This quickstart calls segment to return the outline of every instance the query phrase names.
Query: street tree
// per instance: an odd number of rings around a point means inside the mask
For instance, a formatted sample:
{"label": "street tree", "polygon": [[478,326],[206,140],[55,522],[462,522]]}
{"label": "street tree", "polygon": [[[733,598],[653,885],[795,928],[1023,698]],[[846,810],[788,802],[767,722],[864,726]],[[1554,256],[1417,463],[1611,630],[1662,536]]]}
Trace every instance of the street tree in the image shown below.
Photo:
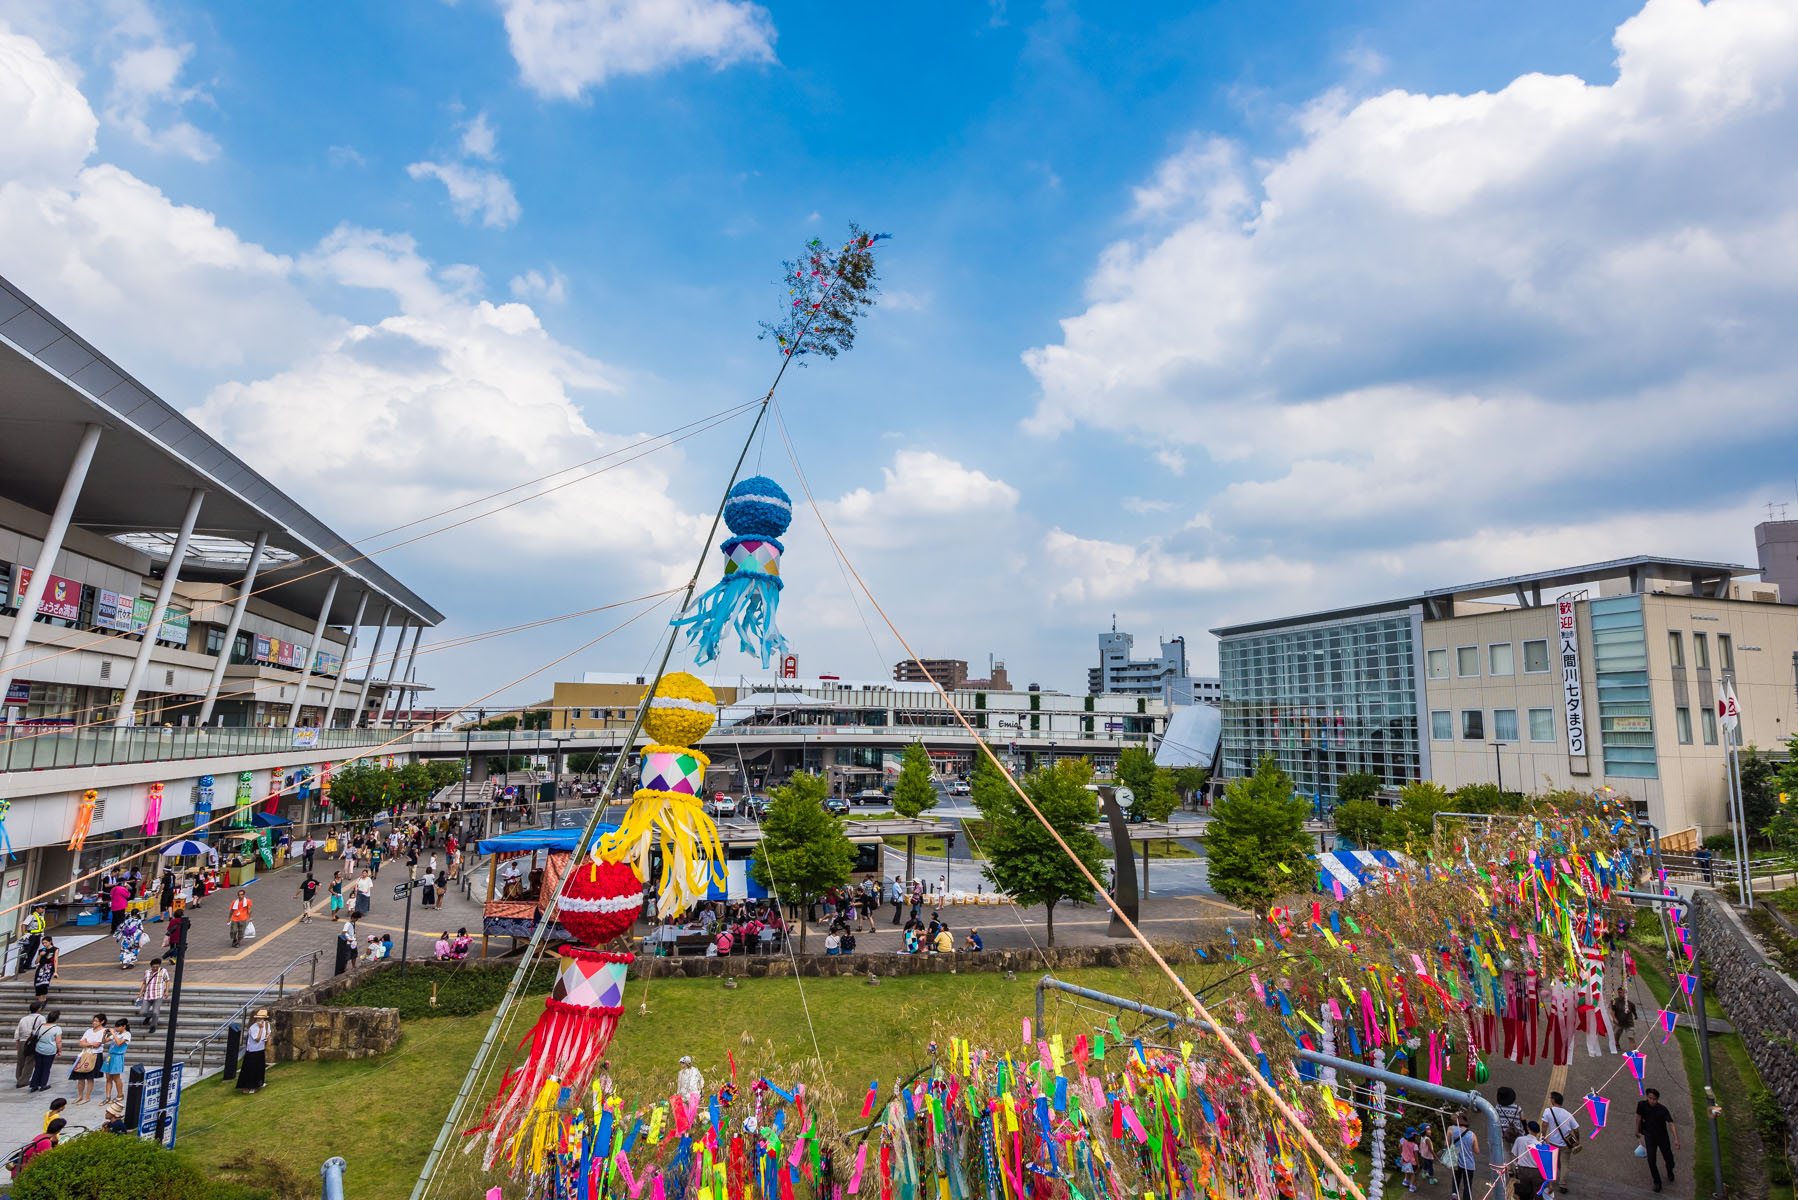
{"label": "street tree", "polygon": [[1211,772],[1202,767],[1190,766],[1175,768],[1172,771],[1174,786],[1189,799],[1195,798],[1205,787],[1211,776]]}
{"label": "street tree", "polygon": [[[997,770],[976,771],[972,796],[987,826],[985,876],[996,888],[1022,906],[1041,905],[1045,907],[1048,945],[1054,946],[1053,908],[1063,900],[1089,901],[1094,895],[1088,879]],[[1097,796],[1086,788],[1093,772],[1086,760],[1062,759],[1031,773],[1022,784],[1033,803],[1094,879],[1101,878],[1108,852],[1089,827],[1098,820]]]}
{"label": "street tree", "polygon": [[1340,777],[1337,783],[1336,792],[1338,807],[1358,801],[1373,801],[1379,787],[1379,778],[1370,773],[1364,772],[1351,772]]}
{"label": "street tree", "polygon": [[800,953],[805,952],[806,926],[803,916],[812,904],[830,890],[849,881],[855,853],[842,821],[823,807],[829,786],[821,775],[797,773],[786,786],[773,789],[769,808],[761,823],[762,836],[749,867],[752,878],[786,903],[800,906]]}
{"label": "street tree", "polygon": [[1233,904],[1264,913],[1276,895],[1307,877],[1310,839],[1303,826],[1311,805],[1295,794],[1293,781],[1270,755],[1263,758],[1253,775],[1232,781],[1215,807],[1205,836],[1209,881],[1218,894]]}
{"label": "street tree", "polygon": [[[938,796],[932,781],[932,769],[927,751],[921,742],[913,742],[905,749],[899,775],[895,785],[893,808],[897,815],[914,820],[937,803]],[[915,875],[915,834],[906,836],[906,878],[910,881]]]}
{"label": "street tree", "polygon": [[1115,777],[1119,785],[1129,788],[1132,795],[1130,810],[1132,816],[1146,816],[1154,781],[1159,770],[1150,751],[1143,746],[1128,746],[1121,751],[1115,771]]}

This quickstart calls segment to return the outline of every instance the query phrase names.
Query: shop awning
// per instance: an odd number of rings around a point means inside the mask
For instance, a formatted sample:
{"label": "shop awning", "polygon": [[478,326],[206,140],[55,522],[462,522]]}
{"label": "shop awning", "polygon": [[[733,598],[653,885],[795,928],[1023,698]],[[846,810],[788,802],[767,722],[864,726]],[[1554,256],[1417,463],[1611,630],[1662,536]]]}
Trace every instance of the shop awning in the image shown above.
{"label": "shop awning", "polygon": [[256,812],[252,818],[252,825],[261,828],[266,828],[288,826],[292,824],[291,820],[276,813]]}
{"label": "shop awning", "polygon": [[[481,840],[477,844],[478,851],[485,854],[517,855],[541,850],[573,852],[579,844],[582,829],[530,829],[513,831]],[[597,826],[595,837],[613,832],[618,828],[615,824],[602,823]]]}

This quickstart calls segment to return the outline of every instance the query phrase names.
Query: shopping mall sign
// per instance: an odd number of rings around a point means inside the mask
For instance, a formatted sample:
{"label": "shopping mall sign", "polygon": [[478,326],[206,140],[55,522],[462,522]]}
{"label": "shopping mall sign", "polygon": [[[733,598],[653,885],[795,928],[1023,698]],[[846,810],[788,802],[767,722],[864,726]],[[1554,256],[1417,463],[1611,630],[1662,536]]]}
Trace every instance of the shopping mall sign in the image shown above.
{"label": "shopping mall sign", "polygon": [[1576,603],[1585,596],[1583,592],[1564,594],[1557,602],[1557,627],[1559,646],[1559,660],[1563,681],[1564,707],[1570,771],[1574,775],[1590,774],[1583,706],[1584,696],[1581,670]]}

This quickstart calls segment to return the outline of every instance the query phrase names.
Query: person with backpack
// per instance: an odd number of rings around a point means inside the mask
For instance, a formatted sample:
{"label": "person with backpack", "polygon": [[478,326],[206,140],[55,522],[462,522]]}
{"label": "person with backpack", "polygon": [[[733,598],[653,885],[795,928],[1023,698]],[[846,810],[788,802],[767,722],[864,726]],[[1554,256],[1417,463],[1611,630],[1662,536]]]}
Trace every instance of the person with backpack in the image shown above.
{"label": "person with backpack", "polygon": [[1514,1089],[1508,1086],[1500,1086],[1496,1093],[1496,1114],[1505,1145],[1509,1145],[1526,1133],[1525,1118]]}
{"label": "person with backpack", "polygon": [[1474,1200],[1474,1179],[1480,1147],[1476,1135],[1467,1127],[1465,1114],[1457,1112],[1454,1118],[1454,1124],[1449,1128],[1445,1148],[1447,1160],[1452,1172],[1454,1192],[1457,1200]]}
{"label": "person with backpack", "polygon": [[15,1076],[15,1088],[28,1087],[35,1064],[34,1043],[47,1021],[42,1012],[44,1005],[42,1001],[34,999],[30,1002],[27,1014],[19,1020],[15,1028],[15,1047],[16,1053]]}

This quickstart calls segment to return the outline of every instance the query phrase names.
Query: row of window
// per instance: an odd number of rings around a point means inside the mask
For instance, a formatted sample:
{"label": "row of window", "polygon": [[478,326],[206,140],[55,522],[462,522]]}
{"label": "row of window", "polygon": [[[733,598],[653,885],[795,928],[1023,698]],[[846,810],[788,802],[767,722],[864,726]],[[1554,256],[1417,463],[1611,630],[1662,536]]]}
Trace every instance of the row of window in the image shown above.
{"label": "row of window", "polygon": [[[1528,739],[1532,742],[1554,743],[1557,739],[1555,724],[1556,709],[1543,707],[1527,709]],[[1520,740],[1517,709],[1495,709],[1492,713],[1492,739],[1499,742]],[[1480,709],[1465,709],[1460,711],[1460,740],[1482,742],[1486,740],[1485,712]],[[1448,710],[1432,710],[1430,715],[1431,739],[1435,741],[1455,741],[1454,714]]]}
{"label": "row of window", "polygon": [[[1675,709],[1676,731],[1679,743],[1685,745],[1693,744],[1693,727],[1690,707],[1678,705]],[[1719,729],[1717,715],[1710,707],[1700,708],[1704,745],[1719,745]]]}
{"label": "row of window", "polygon": [[[1709,670],[1711,666],[1708,637],[1704,631],[1691,631],[1693,667],[1697,670]],[[1733,672],[1735,668],[1732,635],[1717,632],[1716,637],[1718,664],[1723,672]],[[1686,664],[1682,631],[1672,630],[1669,634],[1670,665],[1677,669],[1684,668]]]}
{"label": "row of window", "polygon": [[[1494,677],[1513,676],[1516,672],[1516,659],[1513,643],[1490,643],[1486,648],[1485,674]],[[1545,638],[1523,641],[1523,671],[1527,674],[1546,673],[1550,671],[1549,644]],[[1479,677],[1481,673],[1481,647],[1476,644],[1454,648],[1455,676],[1462,678]],[[1449,650],[1444,648],[1426,650],[1426,673],[1430,680],[1443,680],[1449,678]]]}

